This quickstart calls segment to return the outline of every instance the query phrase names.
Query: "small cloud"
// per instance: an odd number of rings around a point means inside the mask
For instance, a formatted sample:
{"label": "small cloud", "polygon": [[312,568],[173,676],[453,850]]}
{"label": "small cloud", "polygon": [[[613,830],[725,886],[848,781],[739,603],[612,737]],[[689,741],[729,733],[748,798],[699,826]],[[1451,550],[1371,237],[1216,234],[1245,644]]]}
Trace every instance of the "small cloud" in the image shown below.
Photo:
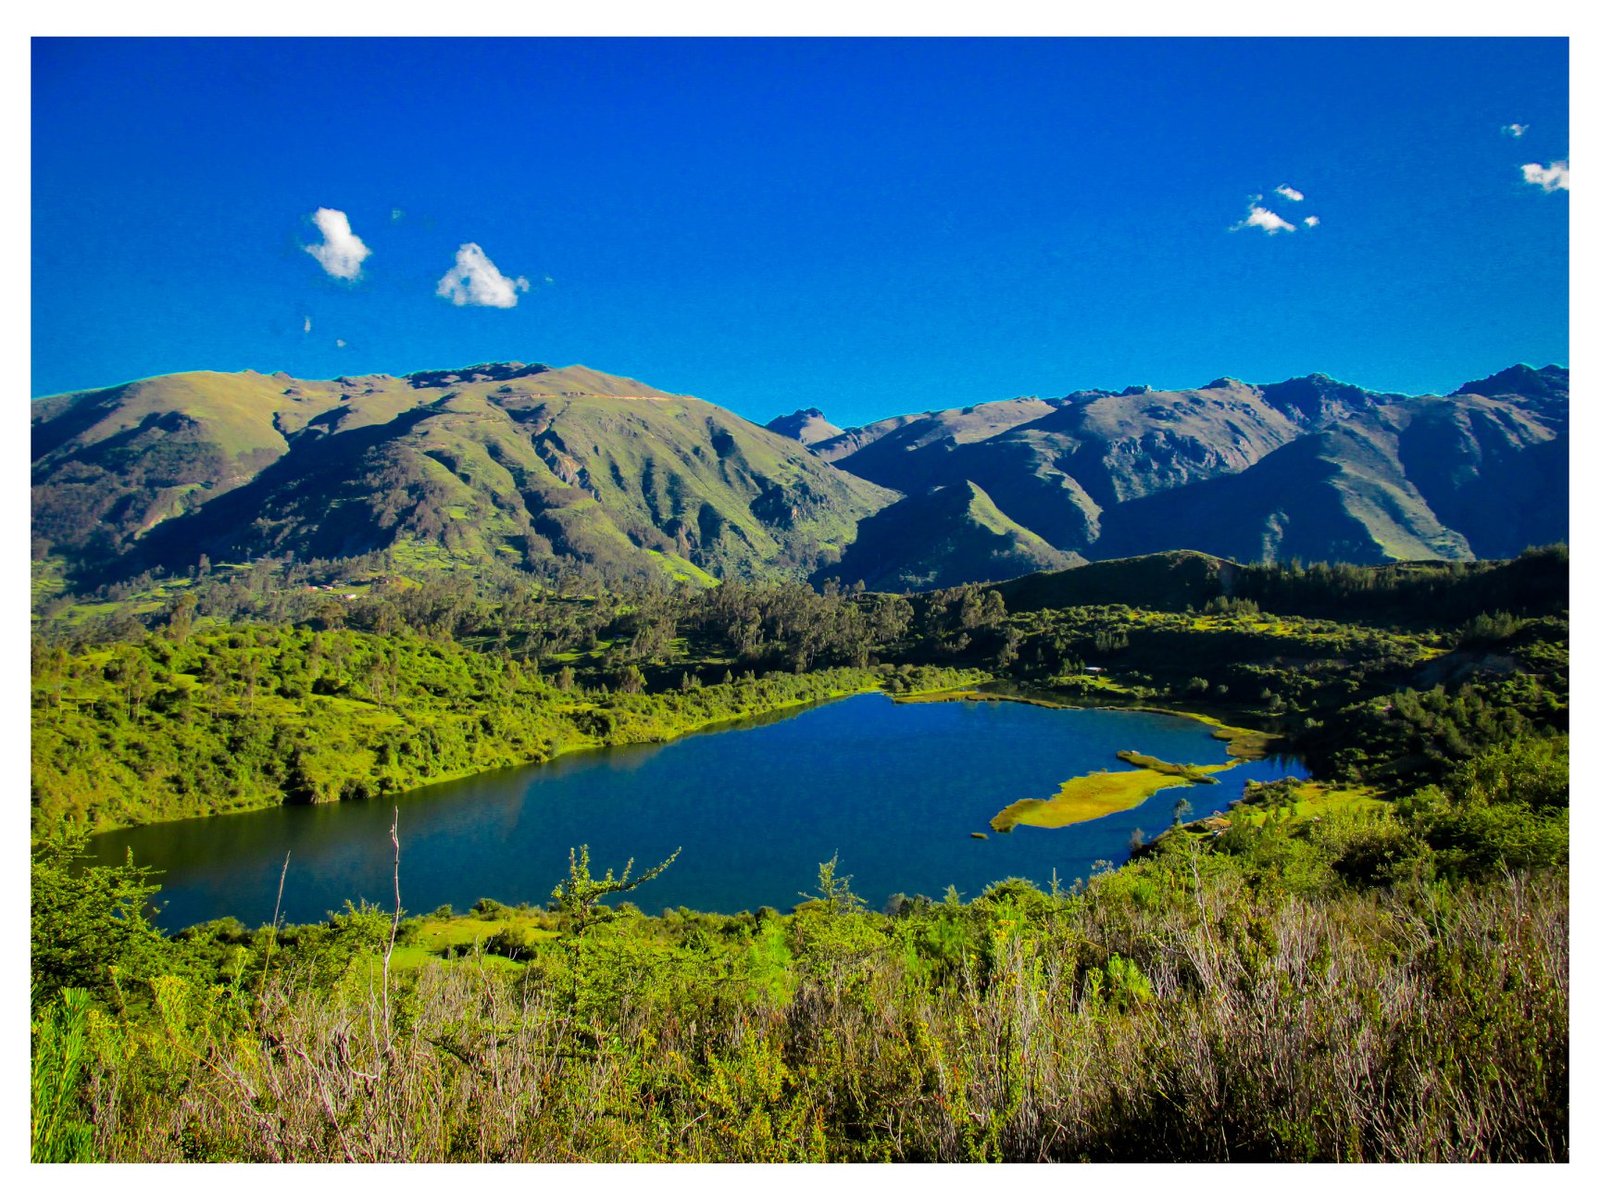
{"label": "small cloud", "polygon": [[455,306],[515,307],[518,301],[517,292],[528,292],[530,284],[526,277],[509,278],[502,274],[477,243],[465,243],[458,248],[454,267],[439,280],[436,295],[450,299]]}
{"label": "small cloud", "polygon": [[341,339],[335,339],[335,347],[341,349],[346,347],[347,343],[344,339],[340,338]]}
{"label": "small cloud", "polygon": [[1515,138],[1521,138],[1527,131],[1529,127],[1527,124],[1512,123],[1502,127],[1502,133]]}
{"label": "small cloud", "polygon": [[362,263],[372,252],[359,237],[353,233],[347,215],[341,211],[320,207],[311,217],[324,239],[322,243],[304,247],[319,263],[328,274],[337,278],[352,280],[359,276]]}
{"label": "small cloud", "polygon": [[312,319],[309,315],[304,318],[304,324],[303,328],[305,333],[310,333],[312,329]]}
{"label": "small cloud", "polygon": [[1294,202],[1299,202],[1305,199],[1304,194],[1298,190],[1287,184],[1280,184],[1274,190],[1276,194]]}
{"label": "small cloud", "polygon": [[1315,215],[1310,215],[1304,218],[1303,223],[1305,227],[1310,228],[1317,227],[1320,223],[1320,218]]}
{"label": "small cloud", "polygon": [[391,222],[398,222],[403,219],[405,215],[404,210],[397,208],[391,208]]}
{"label": "small cloud", "polygon": [[1547,193],[1557,190],[1570,190],[1570,178],[1569,165],[1566,160],[1557,160],[1547,167],[1537,163],[1530,163],[1522,165],[1521,169],[1524,181],[1540,187]]}
{"label": "small cloud", "polygon": [[1230,227],[1230,233],[1249,228],[1259,228],[1270,236],[1283,232],[1293,232],[1297,227],[1277,214],[1263,207],[1259,203],[1261,196],[1255,196],[1250,203],[1247,216],[1238,223]]}

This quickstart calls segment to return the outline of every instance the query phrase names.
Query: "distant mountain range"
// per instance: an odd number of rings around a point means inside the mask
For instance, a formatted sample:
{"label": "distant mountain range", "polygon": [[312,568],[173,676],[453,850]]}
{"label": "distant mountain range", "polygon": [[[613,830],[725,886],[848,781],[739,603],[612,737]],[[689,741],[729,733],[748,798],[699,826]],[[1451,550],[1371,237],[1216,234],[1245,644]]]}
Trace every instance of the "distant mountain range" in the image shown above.
{"label": "distant mountain range", "polygon": [[1503,557],[1567,537],[1567,369],[1516,366],[1442,397],[1374,393],[1318,375],[1260,386],[1225,378],[1191,391],[1076,392],[1056,399],[1023,398],[902,416],[842,430],[813,408],[758,426],[715,405],[581,367],[497,362],[457,370],[302,381],[285,375],[186,373],[33,401],[33,554],[60,562],[76,586],[125,578],[146,569],[188,570],[203,553],[216,564],[290,555],[302,560],[390,551],[407,571],[492,561],[529,569],[573,559],[613,573],[689,578],[831,577],[887,590],[924,588],[1066,568],[1087,561],[1186,547],[1244,561]]}
{"label": "distant mountain range", "polygon": [[[1039,535],[1058,552],[1100,560],[1185,547],[1244,561],[1314,560],[1371,563],[1391,560],[1498,558],[1568,537],[1568,371],[1561,367],[1516,366],[1441,397],[1374,393],[1318,375],[1258,386],[1227,378],[1187,391],[1078,392],[1056,399],[1024,398],[886,419],[811,444],[816,455],[856,475],[901,492],[909,512],[935,488],[980,488],[1007,521]],[[893,508],[873,521],[892,520]]]}

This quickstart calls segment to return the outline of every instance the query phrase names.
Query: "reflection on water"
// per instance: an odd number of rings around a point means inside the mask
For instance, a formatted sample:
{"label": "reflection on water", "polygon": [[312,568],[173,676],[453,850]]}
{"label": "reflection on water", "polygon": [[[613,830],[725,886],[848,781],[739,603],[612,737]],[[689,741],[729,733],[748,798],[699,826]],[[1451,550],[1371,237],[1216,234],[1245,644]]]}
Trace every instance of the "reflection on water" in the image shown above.
{"label": "reflection on water", "polygon": [[1050,796],[1063,779],[1099,768],[1121,769],[1114,751],[1132,748],[1172,762],[1216,762],[1219,744],[1200,723],[1161,714],[993,703],[898,704],[872,693],[659,745],[574,753],[544,765],[495,772],[378,801],[295,807],[170,823],[101,835],[90,844],[100,861],[120,861],[129,846],[136,860],[165,870],[161,924],[170,929],[228,914],[252,924],[270,921],[285,854],[290,856],[283,906],[288,921],[319,920],[349,899],[393,903],[390,822],[398,806],[406,910],[423,913],[447,902],[461,909],[481,897],[542,903],[565,873],[568,848],[588,842],[596,869],[651,866],[681,845],[684,853],[668,872],[630,897],[650,912],[677,905],[722,912],[791,906],[814,887],[817,864],[839,852],[840,871],[854,876],[853,889],[877,908],[894,892],[940,896],[952,884],[966,897],[1007,876],[1067,882],[1087,876],[1096,860],[1124,861],[1134,829],[1153,834],[1171,823],[1174,803],[1187,799],[1197,817],[1224,810],[1248,781],[1306,774],[1296,759],[1279,757],[1225,771],[1216,785],[1161,791],[1138,808],[1060,830],[1021,828],[1011,834],[972,839],[1002,807],[1020,798]]}

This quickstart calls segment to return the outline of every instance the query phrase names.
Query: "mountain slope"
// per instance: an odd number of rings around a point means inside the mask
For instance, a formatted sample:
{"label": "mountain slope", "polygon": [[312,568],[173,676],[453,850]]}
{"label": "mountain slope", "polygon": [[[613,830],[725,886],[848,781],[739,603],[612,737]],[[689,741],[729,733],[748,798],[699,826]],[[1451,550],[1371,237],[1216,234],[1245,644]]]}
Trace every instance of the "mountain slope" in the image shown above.
{"label": "mountain slope", "polygon": [[1248,560],[1286,556],[1359,562],[1411,557],[1456,559],[1506,555],[1566,537],[1567,371],[1518,366],[1440,398],[1370,392],[1319,374],[1257,387],[1226,378],[1190,391],[1077,392],[1057,400],[1010,401],[892,419],[849,432],[816,448],[846,469],[909,494],[969,480],[986,491],[1011,518],[1060,549],[1099,558],[1156,552],[1185,544]]}
{"label": "mountain slope", "polygon": [[1332,560],[1360,563],[1437,558],[1509,557],[1529,546],[1566,539],[1565,435],[1525,407],[1505,399],[1459,396],[1397,398],[1298,439],[1241,473],[1125,504],[1108,519],[1100,549],[1107,555],[1129,555],[1178,543],[1243,561]]}
{"label": "mountain slope", "polygon": [[1186,607],[1201,609],[1210,598],[1230,593],[1237,568],[1235,564],[1213,556],[1183,549],[1127,559],[1112,559],[1092,562],[1072,570],[1034,574],[1009,581],[998,588],[1010,612],[1092,605],[1121,604],[1180,612]]}
{"label": "mountain slope", "polygon": [[497,362],[462,369],[304,381],[281,374],[191,372],[33,401],[33,554],[78,589],[129,578],[146,569],[189,570],[203,554],[215,562],[346,557],[387,550],[405,571],[489,563],[533,570],[572,560],[612,573],[690,578],[835,577],[885,587],[929,587],[1188,546],[1241,561],[1292,558],[1354,562],[1507,556],[1568,537],[1568,371],[1516,365],[1439,397],[1371,392],[1318,374],[1260,386],[1225,378],[1193,390],[1082,391],[898,416],[840,433],[814,408],[759,426],[706,402],[581,367]]}
{"label": "mountain slope", "polygon": [[983,490],[966,481],[926,494],[908,497],[860,522],[857,540],[847,548],[838,564],[823,569],[818,578],[835,578],[847,583],[864,582],[869,589],[879,591],[917,591],[965,583],[1007,579],[1027,573],[1068,568],[1084,561],[1079,556],[1060,551],[1007,517]]}
{"label": "mountain slope", "polygon": [[828,461],[839,462],[848,457],[859,456],[858,463],[877,474],[899,475],[913,486],[931,480],[934,474],[922,470],[920,462],[912,462],[915,453],[929,447],[945,452],[957,446],[986,439],[1050,413],[1061,402],[1025,397],[960,408],[887,418],[843,433],[814,447]]}
{"label": "mountain slope", "polygon": [[495,559],[523,567],[567,556],[622,572],[737,577],[810,572],[854,538],[856,522],[895,499],[892,493],[821,463],[793,442],[705,402],[580,367],[557,369],[511,363],[440,372],[303,382],[283,376],[175,376],[35,403],[35,552],[60,554],[82,574],[189,567],[202,552],[221,562],[290,552],[301,558],[345,556],[401,548],[414,558],[469,562]]}
{"label": "mountain slope", "polygon": [[767,423],[766,428],[798,441],[803,445],[812,446],[840,436],[844,431],[829,422],[820,410],[812,408],[777,417]]}

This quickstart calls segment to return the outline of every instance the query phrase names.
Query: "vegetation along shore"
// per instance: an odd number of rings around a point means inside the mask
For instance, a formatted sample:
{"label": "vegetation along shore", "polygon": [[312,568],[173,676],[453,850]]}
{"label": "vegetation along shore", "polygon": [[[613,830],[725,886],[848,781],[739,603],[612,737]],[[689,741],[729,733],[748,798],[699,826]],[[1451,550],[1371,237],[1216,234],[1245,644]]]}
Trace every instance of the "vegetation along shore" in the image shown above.
{"label": "vegetation along shore", "polygon": [[[288,564],[130,591],[111,614],[62,610],[36,621],[34,653],[34,1151],[36,1158],[433,1160],[502,1159],[1564,1158],[1566,1154],[1566,559],[1558,548],[1499,563],[1363,568],[1232,567],[1182,554],[904,596],[790,584],[725,584],[712,590],[581,577],[518,589],[492,577],[394,582],[394,564],[376,562],[335,610]],[[920,699],[970,696],[1189,712],[1211,723],[1222,763],[1175,764],[1131,750],[1048,801],[1019,799],[1041,824],[1093,817],[1116,788],[1192,787],[1275,744],[1303,756],[1316,780],[1253,786],[1224,820],[1182,822],[1132,848],[1132,862],[1065,887],[1002,879],[975,897],[898,896],[872,913],[850,891],[848,846],[794,912],[648,914],[650,882],[592,873],[582,854],[545,904],[414,915],[395,903],[351,906],[322,924],[247,928],[231,919],[161,935],[144,914],[159,882],[137,864],[87,867],[77,858],[87,831],[267,805],[370,796],[587,746],[658,740],[724,721],[873,688]],[[1127,604],[1079,603],[1120,572]]]}

